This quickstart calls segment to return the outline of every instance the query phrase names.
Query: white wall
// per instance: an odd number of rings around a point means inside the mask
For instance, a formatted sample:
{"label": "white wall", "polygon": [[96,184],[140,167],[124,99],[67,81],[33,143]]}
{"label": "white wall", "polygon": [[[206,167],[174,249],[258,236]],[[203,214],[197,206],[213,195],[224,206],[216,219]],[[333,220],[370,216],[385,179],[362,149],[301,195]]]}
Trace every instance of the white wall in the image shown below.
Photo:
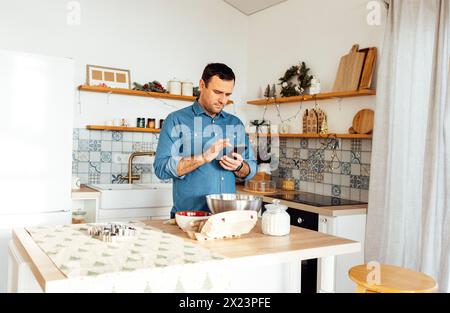
{"label": "white wall", "polygon": [[[232,98],[237,104],[227,109],[237,114],[245,121],[262,117],[263,108],[244,104],[247,100],[261,97],[261,88],[270,83],[276,83],[288,67],[299,61],[305,61],[322,82],[322,89],[326,91],[332,88],[340,57],[348,52],[353,43],[359,43],[361,47],[374,46],[380,47],[384,26],[368,26],[366,22],[368,0],[291,0],[248,17],[239,12],[220,0],[79,0],[81,7],[81,26],[67,26],[67,0],[18,0],[12,1],[0,0],[0,48],[25,51],[74,58],[76,62],[76,85],[85,83],[85,65],[92,64],[131,69],[132,81],[144,82],[157,79],[164,84],[174,76],[181,79],[190,78],[196,85],[207,62],[225,62],[233,68],[237,76],[237,84]],[[160,100],[146,98],[78,92],[75,101],[75,127],[83,127],[88,124],[103,124],[105,120],[123,117],[133,119],[140,117],[164,118],[169,112],[191,103],[165,100],[171,106],[163,105]],[[364,107],[373,108],[376,97],[344,99],[340,107],[337,100],[320,101],[321,105],[329,115],[329,127],[331,132],[347,132],[355,113]],[[299,104],[283,104],[281,108],[281,116],[285,119],[297,113]],[[274,123],[279,123],[274,106],[270,106],[266,115]],[[302,112],[293,123],[293,132],[299,131]],[[303,105],[303,111],[314,104],[309,102]],[[24,81],[24,89],[32,82]]]}
{"label": "white wall", "polygon": [[[291,0],[251,16],[250,20],[248,37],[249,47],[248,70],[248,86],[247,95],[248,99],[262,98],[261,91],[269,84],[278,83],[278,79],[283,76],[287,69],[302,60],[311,68],[311,72],[321,80],[322,91],[331,91],[341,56],[346,55],[354,43],[358,43],[361,48],[372,46],[381,47],[384,28],[385,9],[382,5],[382,26],[369,26],[366,21],[368,0],[347,0],[343,1],[329,0]],[[341,106],[337,100],[320,101],[319,104],[328,115],[330,132],[347,133],[355,114],[362,108],[374,108],[375,97],[343,98]],[[300,108],[299,102],[280,105],[281,117],[286,119],[294,115]],[[293,128],[292,132],[300,132],[301,124],[300,120],[305,110],[314,106],[314,102],[305,102],[300,115],[292,123]],[[264,106],[249,106],[247,114],[253,118],[262,119]],[[269,106],[266,115],[272,123],[279,124],[275,106]]]}
{"label": "white wall", "polygon": [[[247,45],[248,18],[220,0],[79,0],[81,7],[81,26],[68,26],[66,20],[69,11],[66,6],[69,1],[57,0],[18,0],[12,1],[0,0],[0,48],[38,53],[49,55],[70,57],[76,60],[76,85],[84,84],[86,74],[85,64],[91,64],[130,69],[132,81],[143,82],[158,80],[165,85],[173,77],[184,79],[189,78],[196,86],[206,64],[210,62],[224,62],[234,69],[237,76],[237,83],[233,100],[239,103],[245,100],[247,76]],[[164,101],[173,107],[167,106],[155,99],[81,92],[75,100],[75,127],[83,127],[88,124],[103,124],[105,120],[123,117],[135,120],[136,117],[147,117],[164,118],[171,110],[192,104],[188,102]],[[24,93],[27,85],[34,82],[24,80]],[[231,112],[240,104],[230,108]]]}

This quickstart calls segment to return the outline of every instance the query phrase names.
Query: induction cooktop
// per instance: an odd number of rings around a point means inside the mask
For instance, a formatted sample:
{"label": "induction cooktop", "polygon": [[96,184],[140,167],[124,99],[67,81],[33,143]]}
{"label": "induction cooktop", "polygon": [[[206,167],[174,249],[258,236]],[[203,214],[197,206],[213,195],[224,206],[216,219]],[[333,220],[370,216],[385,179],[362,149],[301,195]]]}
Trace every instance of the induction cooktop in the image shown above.
{"label": "induction cooktop", "polygon": [[347,205],[360,205],[367,204],[367,202],[362,202],[345,199],[337,197],[325,196],[317,194],[309,193],[305,192],[301,192],[296,194],[287,194],[270,195],[270,197],[282,200],[304,204],[310,205],[318,207],[338,206]]}

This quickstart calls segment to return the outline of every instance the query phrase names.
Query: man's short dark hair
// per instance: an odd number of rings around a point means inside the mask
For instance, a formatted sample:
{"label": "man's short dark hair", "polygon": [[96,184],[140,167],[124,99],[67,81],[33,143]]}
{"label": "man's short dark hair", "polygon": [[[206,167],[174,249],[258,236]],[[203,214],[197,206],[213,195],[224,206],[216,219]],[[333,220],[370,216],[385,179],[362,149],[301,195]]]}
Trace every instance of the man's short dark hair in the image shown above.
{"label": "man's short dark hair", "polygon": [[202,79],[205,83],[207,88],[207,86],[213,76],[217,76],[222,80],[231,81],[231,80],[235,81],[235,75],[232,69],[226,65],[221,63],[211,63],[206,66],[204,70],[202,75]]}

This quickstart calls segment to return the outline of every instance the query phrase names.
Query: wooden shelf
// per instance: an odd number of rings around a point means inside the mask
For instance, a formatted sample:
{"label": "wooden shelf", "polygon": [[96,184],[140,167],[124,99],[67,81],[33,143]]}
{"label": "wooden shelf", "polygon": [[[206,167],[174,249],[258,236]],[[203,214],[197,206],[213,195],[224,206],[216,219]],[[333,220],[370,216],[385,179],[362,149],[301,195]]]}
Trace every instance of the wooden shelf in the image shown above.
{"label": "wooden shelf", "polygon": [[[187,101],[191,102],[195,101],[196,97],[176,95],[164,93],[150,92],[118,88],[110,88],[106,87],[94,86],[81,85],[77,88],[81,91],[84,91],[102,93],[118,94],[122,95],[135,96],[145,97],[158,98],[173,100]],[[233,101],[229,101],[228,104],[233,104]]]}
{"label": "wooden shelf", "polygon": [[[334,138],[353,139],[372,139],[372,135],[362,134],[329,134],[323,135],[325,134],[319,134],[311,133],[309,134],[258,134],[258,137],[274,137],[279,136],[279,138]],[[255,134],[248,134],[251,135],[257,135]]]}
{"label": "wooden shelf", "polygon": [[[277,136],[280,138],[333,138],[356,139],[372,139],[372,135],[362,134],[327,134],[327,135],[311,133],[312,134],[275,134],[277,135],[271,134],[258,134],[258,137],[273,137]],[[160,133],[159,129],[142,128],[130,127],[106,126],[98,125],[89,125],[85,127],[90,130],[111,131],[137,132]],[[257,134],[255,134],[248,134],[253,136]]]}
{"label": "wooden shelf", "polygon": [[156,133],[160,133],[160,129],[143,128],[129,127],[109,126],[93,125],[89,125],[85,127],[90,130],[112,131],[134,132],[139,132]]}
{"label": "wooden shelf", "polygon": [[376,91],[371,89],[362,89],[360,90],[344,92],[335,92],[323,93],[315,95],[306,95],[300,96],[288,97],[273,99],[263,99],[248,101],[247,104],[260,105],[286,103],[306,101],[323,100],[337,98],[344,98],[364,96],[369,96],[376,95]]}

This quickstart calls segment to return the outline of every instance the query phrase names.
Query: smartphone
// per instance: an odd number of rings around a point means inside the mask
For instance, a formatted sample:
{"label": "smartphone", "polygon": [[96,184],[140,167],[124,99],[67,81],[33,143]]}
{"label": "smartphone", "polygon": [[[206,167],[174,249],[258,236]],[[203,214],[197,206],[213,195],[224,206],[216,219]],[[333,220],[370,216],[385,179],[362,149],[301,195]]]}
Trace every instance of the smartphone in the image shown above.
{"label": "smartphone", "polygon": [[242,145],[234,145],[233,147],[227,155],[227,156],[236,160],[236,157],[235,157],[231,154],[236,153],[237,153],[244,157],[244,154],[246,150],[247,146],[244,144],[240,144]]}

